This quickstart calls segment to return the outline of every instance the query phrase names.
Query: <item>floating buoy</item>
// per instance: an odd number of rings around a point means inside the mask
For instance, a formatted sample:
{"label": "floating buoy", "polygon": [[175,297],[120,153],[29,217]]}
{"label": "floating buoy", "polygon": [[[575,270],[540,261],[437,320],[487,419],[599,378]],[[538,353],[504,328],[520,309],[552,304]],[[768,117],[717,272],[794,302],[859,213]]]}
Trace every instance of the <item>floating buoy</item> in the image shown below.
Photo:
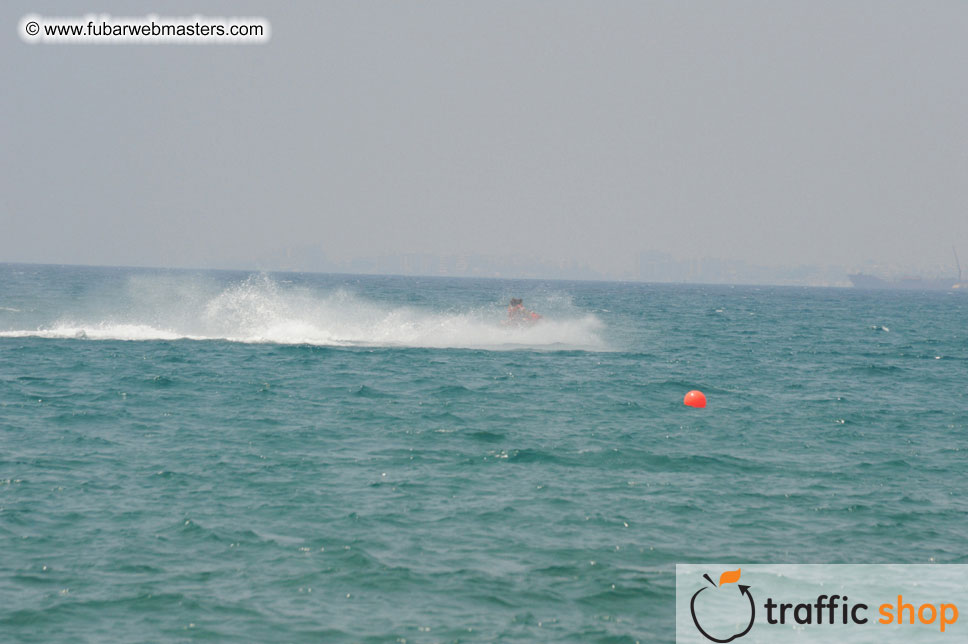
{"label": "floating buoy", "polygon": [[699,408],[704,408],[706,405],[706,399],[703,393],[697,390],[692,390],[687,393],[684,398],[684,405]]}

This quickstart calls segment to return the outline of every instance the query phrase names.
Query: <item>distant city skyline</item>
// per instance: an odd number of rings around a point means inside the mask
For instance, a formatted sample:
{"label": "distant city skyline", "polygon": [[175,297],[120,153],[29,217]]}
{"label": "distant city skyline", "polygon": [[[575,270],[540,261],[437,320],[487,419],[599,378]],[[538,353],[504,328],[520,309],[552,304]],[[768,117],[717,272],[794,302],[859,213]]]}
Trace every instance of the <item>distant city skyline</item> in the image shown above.
{"label": "distant city skyline", "polygon": [[250,270],[439,276],[637,281],[665,283],[755,284],[818,286],[850,286],[849,273],[863,273],[889,278],[913,276],[929,278],[959,276],[955,256],[949,248],[948,261],[911,265],[875,261],[859,262],[849,266],[809,264],[767,265],[719,257],[675,257],[660,251],[639,252],[633,267],[619,271],[602,270],[593,264],[571,260],[492,254],[463,253],[445,254],[423,253],[402,253],[352,257],[333,257],[320,246],[302,245],[289,247],[255,258],[238,258],[234,261],[198,267]]}
{"label": "distant city skyline", "polygon": [[[601,271],[588,264],[572,260],[555,260],[504,255],[406,253],[336,259],[330,258],[322,248],[304,245],[282,249],[259,257],[181,265],[164,265],[140,263],[106,265],[169,269],[268,272],[341,273],[349,274],[516,279],[548,279],[626,281],[652,283],[673,283],[839,287],[852,286],[849,274],[858,273],[887,279],[924,278],[956,278],[960,275],[953,255],[950,264],[940,263],[915,267],[869,262],[848,267],[833,265],[759,265],[744,261],[711,257],[675,258],[665,253],[654,251],[641,253],[634,269],[618,272]],[[104,266],[80,261],[79,265]],[[22,262],[29,264],[42,264],[46,262]]]}

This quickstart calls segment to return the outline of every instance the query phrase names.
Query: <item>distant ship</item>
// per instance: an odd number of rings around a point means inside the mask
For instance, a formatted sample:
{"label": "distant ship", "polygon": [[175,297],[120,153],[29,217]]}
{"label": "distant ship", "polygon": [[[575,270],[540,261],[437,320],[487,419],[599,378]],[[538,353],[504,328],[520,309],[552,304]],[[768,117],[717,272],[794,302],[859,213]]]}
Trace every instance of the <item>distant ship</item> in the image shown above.
{"label": "distant ship", "polygon": [[847,275],[855,288],[870,289],[917,290],[923,291],[954,290],[962,290],[968,293],[968,283],[962,281],[962,272],[956,251],[955,258],[958,271],[958,278],[938,278],[904,277],[889,280],[871,275],[859,273]]}
{"label": "distant ship", "polygon": [[850,274],[848,276],[855,288],[870,289],[933,290],[968,289],[968,285],[955,278],[935,278],[905,277],[889,280],[866,274]]}

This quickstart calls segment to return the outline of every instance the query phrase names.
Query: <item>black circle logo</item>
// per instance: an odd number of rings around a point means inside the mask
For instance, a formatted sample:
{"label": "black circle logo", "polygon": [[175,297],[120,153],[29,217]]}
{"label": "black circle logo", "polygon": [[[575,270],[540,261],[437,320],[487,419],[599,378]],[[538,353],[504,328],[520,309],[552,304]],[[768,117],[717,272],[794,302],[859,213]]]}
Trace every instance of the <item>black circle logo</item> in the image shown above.
{"label": "black circle logo", "polygon": [[[749,620],[744,630],[724,638],[713,636],[701,625],[696,612],[696,604],[702,593],[712,588],[720,592],[731,592],[729,588],[724,589],[723,584],[738,581],[740,570],[732,572],[722,573],[720,584],[716,585],[708,575],[702,575],[711,585],[702,587],[693,594],[690,603],[690,610],[693,622],[697,629],[706,639],[719,644],[725,644],[746,635],[752,629],[755,618],[755,603],[748,585],[737,584],[740,597],[745,596],[748,601],[749,609]],[[745,601],[740,600],[740,605],[744,608],[739,610],[744,610],[746,605]]]}

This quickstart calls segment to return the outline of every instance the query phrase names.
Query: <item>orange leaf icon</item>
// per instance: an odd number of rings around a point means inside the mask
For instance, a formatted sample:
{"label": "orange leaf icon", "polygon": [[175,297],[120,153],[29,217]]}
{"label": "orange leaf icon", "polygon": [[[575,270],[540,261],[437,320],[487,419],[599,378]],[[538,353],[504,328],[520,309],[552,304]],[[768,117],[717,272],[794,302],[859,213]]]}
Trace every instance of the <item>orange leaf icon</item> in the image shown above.
{"label": "orange leaf icon", "polygon": [[719,580],[719,585],[721,586],[726,583],[734,583],[739,581],[740,577],[741,569],[737,569],[733,571],[727,571],[722,573]]}

